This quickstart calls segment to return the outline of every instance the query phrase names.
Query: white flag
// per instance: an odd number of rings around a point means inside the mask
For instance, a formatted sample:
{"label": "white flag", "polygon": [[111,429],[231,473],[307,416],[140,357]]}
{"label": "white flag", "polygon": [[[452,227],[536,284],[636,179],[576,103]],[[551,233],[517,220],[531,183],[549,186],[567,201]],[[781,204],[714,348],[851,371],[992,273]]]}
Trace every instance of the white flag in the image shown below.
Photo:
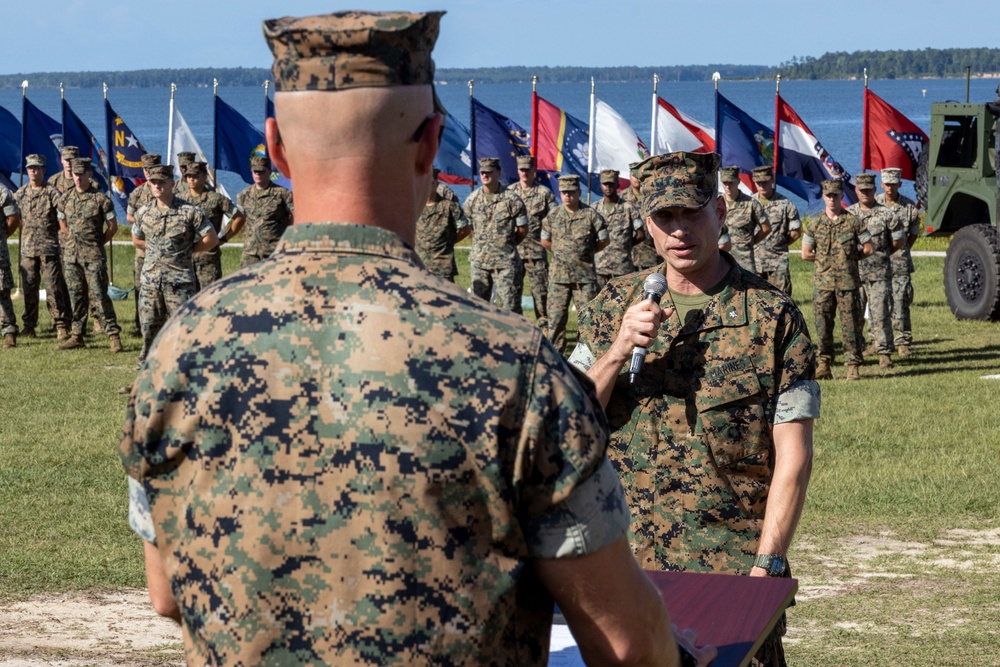
{"label": "white flag", "polygon": [[595,101],[591,133],[593,145],[592,174],[605,169],[614,169],[619,171],[623,179],[628,180],[629,164],[642,160],[649,156],[648,148],[624,118],[608,105],[599,99]]}
{"label": "white flag", "polygon": [[713,128],[681,112],[661,98],[656,97],[656,103],[654,123],[654,133],[652,139],[652,154],[657,155],[678,151],[699,152],[713,152],[715,148],[715,133]]}
{"label": "white flag", "polygon": [[[209,162],[206,156],[177,107],[173,98],[170,99],[170,117],[168,127],[168,164],[174,167],[176,178],[182,178],[177,159],[177,154],[183,152],[193,152],[199,161]],[[209,167],[209,182],[213,184],[218,192],[228,198],[232,199],[222,184],[216,181],[214,171]]]}

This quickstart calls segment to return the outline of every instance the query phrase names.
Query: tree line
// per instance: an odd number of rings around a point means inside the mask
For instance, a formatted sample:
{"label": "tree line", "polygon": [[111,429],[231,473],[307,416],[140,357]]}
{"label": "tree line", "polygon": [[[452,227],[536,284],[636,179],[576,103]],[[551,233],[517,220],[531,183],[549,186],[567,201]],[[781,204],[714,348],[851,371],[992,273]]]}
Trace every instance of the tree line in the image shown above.
{"label": "tree line", "polygon": [[919,50],[857,51],[852,53],[842,52],[829,52],[820,57],[795,57],[775,68],[775,72],[780,72],[785,79],[842,79],[862,77],[866,67],[870,77],[884,79],[907,78],[941,78],[964,77],[969,66],[972,76],[1000,74],[1000,49],[996,48],[926,49]]}

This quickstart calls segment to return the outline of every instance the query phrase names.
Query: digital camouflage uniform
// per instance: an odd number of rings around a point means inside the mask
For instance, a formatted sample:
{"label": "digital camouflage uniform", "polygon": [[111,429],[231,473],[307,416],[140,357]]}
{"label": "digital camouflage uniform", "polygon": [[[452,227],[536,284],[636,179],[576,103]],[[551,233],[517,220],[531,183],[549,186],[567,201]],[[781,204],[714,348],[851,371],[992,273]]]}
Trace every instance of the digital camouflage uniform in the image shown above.
{"label": "digital camouflage uniform", "polygon": [[117,336],[120,332],[113,305],[108,295],[108,273],[104,247],[105,225],[115,218],[114,206],[108,196],[92,188],[82,193],[74,188],[63,195],[57,203],[57,217],[65,222],[69,230],[60,241],[64,272],[71,303],[72,321],[71,332],[74,337],[82,338],[87,320],[89,305],[93,305],[105,333]]}
{"label": "digital camouflage uniform", "polygon": [[842,209],[833,221],[823,211],[807,225],[802,242],[815,248],[813,305],[819,358],[830,364],[833,359],[833,332],[835,313],[839,312],[846,366],[858,366],[862,364],[862,318],[858,261],[861,255],[859,247],[872,240],[863,222]]}
{"label": "digital camouflage uniform", "polygon": [[588,380],[581,383],[539,331],[519,316],[489,308],[463,289],[428,274],[398,236],[372,226],[341,224],[297,224],[288,229],[272,257],[209,286],[176,313],[151,351],[130,398],[121,450],[123,463],[148,500],[157,543],[183,617],[187,664],[545,666],[554,604],[529,564],[532,558],[575,557],[590,554],[626,534],[629,517],[619,482],[605,454],[608,426]]}
{"label": "digital camouflage uniform", "polygon": [[141,277],[142,288],[139,306],[143,345],[140,361],[146,355],[167,318],[198,291],[193,248],[214,227],[203,210],[175,197],[170,207],[161,207],[156,200],[145,205],[136,212],[132,235],[146,242],[146,255]]}
{"label": "digital camouflage uniform", "polygon": [[291,224],[293,211],[293,199],[291,191],[272,183],[268,187],[261,189],[254,185],[249,186],[237,195],[237,205],[247,218],[244,229],[244,245],[241,261],[241,267],[247,267],[267,257],[272,253],[285,229]]}
{"label": "digital camouflage uniform", "polygon": [[[536,183],[530,188],[524,190],[518,183],[510,187],[520,197],[526,208],[528,217],[528,233],[517,249],[524,266],[524,273],[530,281],[530,289],[534,304],[534,312],[537,326],[546,332],[548,328],[548,280],[549,264],[547,251],[540,244],[542,221],[549,212],[558,206],[556,198],[551,189],[544,185]],[[518,291],[523,292],[523,286]]]}
{"label": "digital camouflage uniform", "polygon": [[[631,513],[630,543],[643,569],[749,574],[758,550],[774,467],[773,424],[819,417],[819,388],[814,379],[814,351],[803,316],[790,298],[759,277],[741,269],[730,256],[723,254],[730,266],[722,288],[703,309],[692,312],[684,325],[676,312],[662,324],[647,353],[644,366],[635,384],[630,384],[627,365],[619,375],[606,408],[612,432],[609,454],[622,480]],[[606,354],[619,332],[625,310],[642,299],[646,271],[612,280],[598,299],[590,303],[581,314],[579,343],[570,360],[584,371]],[[768,640],[758,657],[766,664],[783,664],[780,640],[783,627]],[[672,305],[669,290],[661,305]]]}
{"label": "digital camouflage uniform", "polygon": [[772,231],[753,249],[758,275],[791,296],[792,288],[789,268],[788,247],[791,241],[788,235],[791,231],[800,230],[802,226],[798,210],[788,198],[775,191],[770,199],[765,199],[759,190],[754,199],[763,206]]}
{"label": "digital camouflage uniform", "polygon": [[[662,260],[657,253],[651,236],[645,226],[645,221],[643,220],[643,230],[644,236],[642,241],[633,245],[631,251],[632,260],[636,270],[642,270],[651,268],[661,263]],[[639,208],[640,202],[639,198],[631,187],[619,194],[621,200],[630,203]]]}
{"label": "digital camouflage uniform", "polygon": [[453,190],[445,184],[438,182],[436,186],[436,192],[440,198],[458,203],[459,199]]}
{"label": "digital camouflage uniform", "polygon": [[[223,219],[227,214],[231,219],[239,210],[230,199],[215,191],[211,191],[206,188],[201,195],[196,196],[189,188],[187,195],[183,200],[201,209],[218,234],[221,234]],[[222,277],[221,247],[217,246],[208,251],[194,253],[194,265],[196,276],[196,290],[202,289]]]}
{"label": "digital camouflage uniform", "polygon": [[18,206],[13,194],[4,186],[0,184],[0,336],[16,335],[18,330],[11,292],[15,286],[11,265],[9,249],[7,242],[8,231],[7,224],[7,217],[19,214]]}
{"label": "digital camouflage uniform", "polygon": [[57,211],[57,203],[61,195],[55,188],[47,184],[42,187],[34,188],[29,183],[21,187],[15,195],[21,212],[22,223],[21,240],[21,262],[20,266],[24,304],[23,323],[25,330],[35,330],[38,324],[39,290],[44,281],[47,306],[55,326],[68,331],[71,324],[70,301],[61,263]]}
{"label": "digital camouflage uniform", "polygon": [[635,230],[644,228],[639,209],[633,204],[620,199],[611,205],[602,200],[593,206],[604,219],[607,225],[609,245],[595,254],[595,266],[597,274],[597,288],[599,292],[610,279],[634,272],[636,268],[632,260],[631,251],[634,241]]}
{"label": "digital camouflage uniform", "polygon": [[[126,208],[127,215],[131,215],[134,221],[137,210],[156,200],[147,181],[137,186],[129,196]],[[145,250],[135,247],[133,267],[134,291],[133,289],[136,311],[135,327],[142,333],[139,311],[139,301],[141,289],[141,277],[145,254]]]}
{"label": "digital camouflage uniform", "polygon": [[544,219],[541,238],[550,241],[552,245],[552,261],[549,271],[548,308],[550,325],[548,335],[557,350],[564,353],[566,344],[566,332],[571,296],[578,313],[598,294],[597,277],[594,259],[599,243],[608,238],[607,224],[603,217],[592,207],[580,202],[578,211],[572,213],[564,206],[559,206]]}
{"label": "digital camouflage uniform", "polygon": [[[910,312],[914,294],[911,277],[914,270],[908,237],[901,248],[894,250],[890,256],[892,293],[892,325],[895,346],[903,345],[908,346],[912,345],[911,319]],[[907,235],[918,236],[920,232],[919,213],[915,202],[900,194],[896,202],[889,201],[883,192],[876,196],[876,200],[896,215]]]}
{"label": "digital camouflage uniform", "polygon": [[[58,191],[60,195],[75,189],[75,184],[71,176],[66,176],[62,170],[49,178],[47,184],[53,187]],[[89,189],[95,191],[99,191],[100,187],[97,181],[92,177],[89,182]]]}
{"label": "digital camouflage uniform", "polygon": [[464,203],[463,211],[473,227],[473,248],[470,257],[471,281],[472,293],[485,300],[489,300],[494,286],[496,290],[496,305],[501,309],[521,313],[521,296],[516,289],[518,273],[524,271],[517,249],[517,229],[528,225],[527,211],[523,202],[511,188],[502,186],[496,194],[490,194],[481,187],[473,191]]}
{"label": "digital camouflage uniform", "polygon": [[425,205],[416,224],[415,250],[428,271],[441,278],[453,282],[457,273],[454,251],[458,232],[469,226],[469,222],[456,201],[444,199],[438,195],[434,203]]}
{"label": "digital camouflage uniform", "polygon": [[767,214],[763,206],[754,198],[741,191],[738,198],[733,201],[726,201],[727,210],[725,222],[732,244],[730,253],[742,267],[753,273],[757,272],[755,257],[754,238],[760,230],[762,225],[769,222]]}
{"label": "digital camouflage uniform", "polygon": [[[191,195],[190,187],[186,179],[183,177],[175,182],[173,189],[175,198],[176,196],[186,201],[190,199]],[[216,192],[216,189],[212,183],[206,181],[203,187],[204,192]]]}
{"label": "digital camouflage uniform", "polygon": [[874,341],[875,351],[878,355],[891,354],[895,351],[893,341],[891,319],[891,307],[892,303],[890,255],[892,251],[892,242],[905,237],[905,231],[901,226],[901,221],[887,208],[879,204],[868,210],[863,209],[859,202],[848,207],[848,211],[864,223],[870,235],[874,252],[870,256],[860,259],[859,267],[862,325],[867,310],[869,323],[869,337]]}

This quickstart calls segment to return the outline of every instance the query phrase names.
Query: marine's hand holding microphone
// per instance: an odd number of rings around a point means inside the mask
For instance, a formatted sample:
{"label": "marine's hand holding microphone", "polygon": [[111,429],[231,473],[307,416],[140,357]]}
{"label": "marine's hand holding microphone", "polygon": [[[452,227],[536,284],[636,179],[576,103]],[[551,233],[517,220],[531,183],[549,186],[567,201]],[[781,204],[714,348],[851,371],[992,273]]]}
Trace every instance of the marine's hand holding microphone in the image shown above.
{"label": "marine's hand holding microphone", "polygon": [[[644,283],[643,290],[643,300],[651,299],[654,303],[659,304],[660,300],[667,290],[667,283],[666,279],[662,274],[654,272],[648,276]],[[646,347],[637,346],[633,348],[629,370],[629,379],[631,384],[635,383],[639,374],[642,369],[647,351]]]}

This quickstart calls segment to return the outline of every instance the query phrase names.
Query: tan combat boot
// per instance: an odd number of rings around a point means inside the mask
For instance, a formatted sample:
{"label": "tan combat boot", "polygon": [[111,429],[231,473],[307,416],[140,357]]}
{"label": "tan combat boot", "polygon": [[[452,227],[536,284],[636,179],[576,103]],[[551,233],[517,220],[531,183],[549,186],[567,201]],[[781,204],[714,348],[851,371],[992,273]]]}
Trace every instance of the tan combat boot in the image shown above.
{"label": "tan combat boot", "polygon": [[879,367],[883,369],[893,369],[894,365],[889,354],[879,354]]}
{"label": "tan combat boot", "polygon": [[903,344],[897,346],[897,352],[898,356],[903,357],[908,357],[911,353],[909,345]]}
{"label": "tan combat boot", "polygon": [[16,347],[16,334],[5,334],[4,337],[2,347],[5,349],[12,348]]}
{"label": "tan combat boot", "polygon": [[859,366],[852,364],[847,366],[846,380],[860,380]]}
{"label": "tan combat boot", "polygon": [[815,375],[815,380],[828,380],[833,378],[830,366],[829,360],[821,357],[818,364]]}
{"label": "tan combat boot", "polygon": [[85,343],[82,334],[72,334],[64,341],[57,346],[57,350],[67,350],[81,348],[85,347]]}
{"label": "tan combat boot", "polygon": [[123,348],[118,334],[109,334],[110,352],[113,353],[117,353],[122,352]]}
{"label": "tan combat boot", "polygon": [[92,330],[94,334],[100,334],[104,332],[104,329],[102,324],[98,319],[94,318],[92,324]]}
{"label": "tan combat boot", "polygon": [[65,326],[61,325],[57,325],[56,330],[56,338],[59,342],[68,339],[69,335],[69,331]]}

